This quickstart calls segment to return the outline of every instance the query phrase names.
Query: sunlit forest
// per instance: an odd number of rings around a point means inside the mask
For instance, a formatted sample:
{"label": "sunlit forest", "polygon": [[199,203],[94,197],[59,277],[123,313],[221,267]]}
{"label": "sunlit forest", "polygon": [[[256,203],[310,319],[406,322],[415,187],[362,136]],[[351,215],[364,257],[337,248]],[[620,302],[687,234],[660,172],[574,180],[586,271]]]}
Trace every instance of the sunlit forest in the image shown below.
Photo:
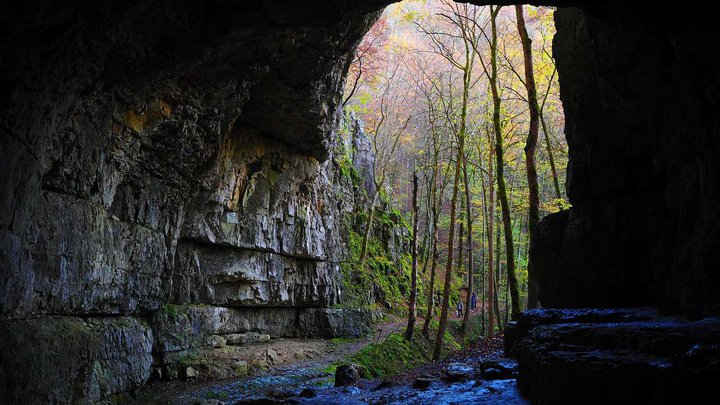
{"label": "sunlit forest", "polygon": [[[389,6],[362,40],[350,68],[345,88],[344,111],[360,120],[375,152],[375,187],[364,229],[372,227],[374,209],[382,204],[397,208],[414,228],[417,264],[407,277],[419,277],[410,290],[418,294],[405,298],[412,313],[440,315],[440,337],[449,314],[453,315],[460,299],[470,308],[470,291],[476,294],[485,334],[492,335],[523,309],[538,305],[527,270],[530,231],[542,216],[568,207],[565,188],[565,175],[568,158],[562,105],[559,95],[558,78],[552,54],[552,40],[555,33],[552,7],[481,7],[444,0],[406,1]],[[371,237],[367,231],[361,234],[361,271],[371,271],[364,256]],[[425,316],[425,334],[432,318]],[[464,322],[468,321],[469,310],[464,312]]]}

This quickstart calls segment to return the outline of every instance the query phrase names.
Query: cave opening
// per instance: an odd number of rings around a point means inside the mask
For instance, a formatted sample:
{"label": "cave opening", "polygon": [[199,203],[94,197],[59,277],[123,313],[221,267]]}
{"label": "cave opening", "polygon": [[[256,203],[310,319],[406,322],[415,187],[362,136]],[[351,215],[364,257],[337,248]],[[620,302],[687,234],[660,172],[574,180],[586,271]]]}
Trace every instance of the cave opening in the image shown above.
{"label": "cave opening", "polygon": [[[371,219],[376,206],[398,210],[410,224],[413,217],[413,174],[418,174],[418,225],[421,274],[418,281],[422,311],[436,305],[430,285],[441,290],[431,279],[443,280],[447,259],[449,222],[458,224],[449,302],[467,301],[475,292],[475,305],[483,319],[491,301],[498,301],[497,328],[510,320],[511,284],[505,243],[510,243],[514,264],[510,270],[515,274],[518,306],[523,311],[528,303],[528,276],[527,269],[530,232],[540,217],[569,208],[564,185],[567,159],[563,112],[552,49],[554,32],[553,7],[521,7],[523,33],[527,36],[531,86],[526,86],[525,47],[520,34],[517,7],[497,8],[445,1],[395,3],[387,7],[361,40],[350,65],[341,106],[344,115],[363,131],[343,131],[340,141],[348,148],[370,148],[373,159],[357,164],[365,171],[373,174],[365,189],[370,200],[361,217]],[[467,171],[467,186],[462,176],[452,183],[460,135],[463,139],[463,173]],[[390,300],[405,306],[410,280],[406,280],[401,297],[385,291],[381,302],[388,307]],[[512,237],[493,244],[502,232],[504,218],[500,198],[507,206]],[[354,228],[361,245],[373,237],[366,222]],[[456,204],[456,219],[450,219],[452,189],[467,189]],[[495,174],[499,163],[507,189],[499,197]],[[492,111],[497,109],[501,144],[496,142]],[[495,147],[503,149],[501,163],[496,162]],[[497,283],[492,289],[495,300],[489,300],[488,284]],[[468,285],[468,270],[473,265],[472,286]],[[526,166],[528,152],[532,155],[532,171]],[[347,297],[348,302],[361,302],[365,297]],[[431,251],[437,251],[438,258],[430,263]],[[497,93],[497,108],[492,96],[493,86]],[[438,228],[438,241],[433,240],[434,228]]]}
{"label": "cave opening", "polygon": [[[711,14],[691,6],[672,9],[616,2],[543,0],[545,7],[524,7],[526,28],[530,36],[538,104],[548,100],[537,118],[538,219],[532,232],[525,152],[531,107],[516,8],[433,1],[401,2],[382,14],[389,0],[249,1],[177,2],[140,0],[111,2],[4,2],[0,10],[0,403],[208,402],[400,402],[676,403],[718,397],[720,370],[720,274],[717,270],[720,235],[719,131],[720,33]],[[422,333],[430,306],[449,322],[430,322]],[[413,202],[412,172],[418,173],[418,210]],[[537,283],[537,300],[526,286],[531,275]],[[436,229],[440,255],[431,254]],[[547,152],[555,152],[555,176]],[[438,270],[431,294],[431,268]]]}

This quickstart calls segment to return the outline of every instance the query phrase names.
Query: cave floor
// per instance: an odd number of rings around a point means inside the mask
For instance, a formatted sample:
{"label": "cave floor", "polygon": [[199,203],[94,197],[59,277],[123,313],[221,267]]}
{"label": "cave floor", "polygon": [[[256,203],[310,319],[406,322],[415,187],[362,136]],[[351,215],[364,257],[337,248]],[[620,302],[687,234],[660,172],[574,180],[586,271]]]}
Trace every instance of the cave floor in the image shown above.
{"label": "cave floor", "polygon": [[[176,382],[155,384],[148,387],[139,395],[137,403],[170,404],[258,404],[279,403],[326,404],[407,404],[498,403],[521,404],[530,403],[520,396],[515,378],[486,379],[480,378],[479,371],[473,372],[456,382],[444,381],[444,371],[450,363],[460,363],[474,370],[479,370],[484,364],[499,363],[511,369],[515,368],[515,361],[502,358],[502,338],[485,339],[435,363],[430,363],[386,379],[361,380],[354,386],[334,387],[334,376],[326,370],[331,365],[370,344],[386,337],[391,333],[401,331],[405,321],[396,320],[379,326],[374,336],[350,341],[334,341],[283,339],[289,351],[309,345],[326,347],[327,351],[318,357],[281,366],[256,375],[240,379],[204,382]],[[418,377],[433,380],[428,386],[422,389],[413,388],[413,383]],[[300,396],[305,389],[304,393],[311,397]]]}

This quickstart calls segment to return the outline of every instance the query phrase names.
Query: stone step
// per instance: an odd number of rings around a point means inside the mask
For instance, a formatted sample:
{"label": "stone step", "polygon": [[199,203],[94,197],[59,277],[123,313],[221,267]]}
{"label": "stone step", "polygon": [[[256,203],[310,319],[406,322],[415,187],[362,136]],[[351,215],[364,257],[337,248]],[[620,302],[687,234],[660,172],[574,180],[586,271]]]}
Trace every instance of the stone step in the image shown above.
{"label": "stone step", "polygon": [[[653,319],[633,320],[643,316],[644,311],[633,312],[628,310],[605,310],[597,317],[589,316],[586,311],[564,311],[562,316],[556,317],[557,313],[555,309],[548,314],[535,311],[527,315],[530,319],[520,319],[519,325],[535,324],[520,338],[516,335],[512,337],[516,342],[511,348],[518,361],[518,382],[521,393],[533,401],[547,403],[684,403],[702,399],[704,395],[717,398],[720,388],[717,383],[720,379],[720,318],[710,318],[693,322],[672,318],[657,317]],[[544,322],[550,318],[558,319],[559,323]],[[590,322],[565,322],[585,320]],[[536,323],[537,318],[545,321]]]}

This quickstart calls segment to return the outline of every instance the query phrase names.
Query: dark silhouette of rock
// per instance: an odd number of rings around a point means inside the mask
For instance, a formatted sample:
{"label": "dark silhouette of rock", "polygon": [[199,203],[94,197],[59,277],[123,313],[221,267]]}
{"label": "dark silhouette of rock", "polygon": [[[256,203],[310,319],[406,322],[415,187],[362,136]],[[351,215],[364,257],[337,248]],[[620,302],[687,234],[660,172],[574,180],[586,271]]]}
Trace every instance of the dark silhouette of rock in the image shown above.
{"label": "dark silhouette of rock", "polygon": [[541,309],[525,311],[517,321],[510,322],[506,328],[504,334],[505,356],[512,356],[514,347],[533,329],[542,325],[589,323],[622,323],[656,319],[659,315],[655,308],[646,308],[589,309]]}
{"label": "dark silhouette of rock", "polygon": [[567,308],[660,305],[664,311],[698,317],[720,313],[720,273],[717,266],[720,249],[720,222],[716,214],[720,208],[718,121],[715,105],[720,96],[699,90],[720,84],[716,66],[720,54],[716,51],[708,52],[720,39],[720,32],[707,16],[698,16],[683,7],[668,14],[648,6],[600,8],[559,8],[555,15],[557,32],[553,44],[566,120],[565,133],[569,148],[567,191],[572,207],[570,211],[546,216],[536,228],[530,252],[530,271],[537,273],[540,300],[543,307]]}
{"label": "dark silhouette of rock", "polygon": [[[716,350],[720,338],[720,318],[710,318],[694,322],[672,318],[657,317],[652,319],[621,321],[628,316],[628,310],[622,310],[613,316],[611,309],[593,319],[592,311],[577,311],[577,316],[572,316],[573,310],[565,310],[557,323],[536,323],[520,338],[513,351],[518,361],[518,384],[522,394],[532,400],[553,403],[575,403],[579,401],[592,404],[613,403],[623,404],[640,403],[687,403],[704,402],[708,398],[718,398],[720,388],[716,383],[720,377],[720,351]],[[543,310],[532,311],[529,317],[538,318]],[[573,318],[575,323],[562,322]],[[524,321],[522,316],[519,323],[532,324]],[[546,320],[557,316],[552,313]]]}
{"label": "dark silhouette of rock", "polygon": [[360,373],[357,365],[340,365],[336,367],[335,376],[335,386],[340,387],[352,385],[356,384],[360,379]]}
{"label": "dark silhouette of rock", "polygon": [[483,380],[504,380],[517,378],[517,362],[510,359],[505,359],[498,361],[491,361],[483,362],[480,366],[480,375]]}
{"label": "dark silhouette of rock", "polygon": [[438,381],[438,377],[433,375],[421,375],[416,378],[413,382],[412,387],[418,389],[425,389],[429,387],[432,383]]}
{"label": "dark silhouette of rock", "polygon": [[316,391],[310,388],[304,388],[298,395],[299,397],[304,398],[313,398],[317,396]]}

